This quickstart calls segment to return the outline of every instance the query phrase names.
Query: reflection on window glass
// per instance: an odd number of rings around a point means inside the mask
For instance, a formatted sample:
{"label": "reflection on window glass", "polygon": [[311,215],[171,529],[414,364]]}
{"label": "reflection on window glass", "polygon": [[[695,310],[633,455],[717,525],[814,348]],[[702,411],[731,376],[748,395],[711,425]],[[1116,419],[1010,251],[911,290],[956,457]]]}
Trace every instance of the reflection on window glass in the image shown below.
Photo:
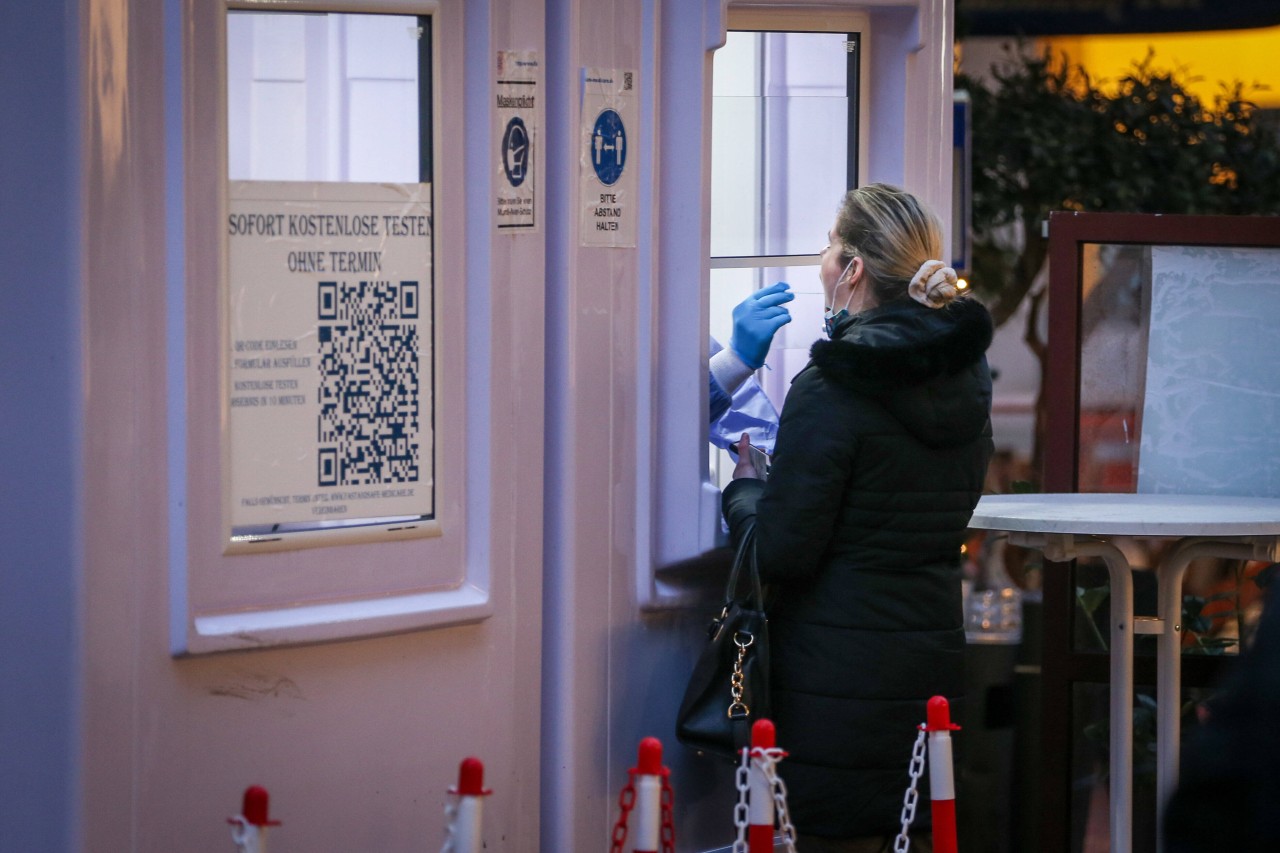
{"label": "reflection on window glass", "polygon": [[410,183],[429,179],[423,175],[423,144],[420,123],[430,82],[420,78],[420,52],[428,48],[422,21],[415,16],[254,12],[228,12],[228,164],[230,180],[261,180]]}
{"label": "reflection on window glass", "polygon": [[846,50],[847,34],[835,33],[732,32],[714,59],[712,165],[712,256],[816,254],[849,180],[850,126],[851,122],[849,88],[856,56]]}
{"label": "reflection on window glass", "polygon": [[[1070,742],[1072,792],[1069,807],[1071,842],[1069,849],[1083,853],[1103,853],[1108,849],[1109,769],[1109,687],[1105,684],[1077,683],[1072,688],[1072,727]],[[1133,796],[1130,820],[1133,853],[1157,853],[1156,835],[1155,734],[1155,690],[1141,687],[1134,696],[1133,779]],[[1196,708],[1213,694],[1202,688],[1183,690],[1181,725],[1185,737],[1197,724]]]}
{"label": "reflection on window glass", "polygon": [[1138,245],[1086,244],[1081,264],[1080,446],[1078,483],[1080,492],[1132,492],[1136,490],[1140,416],[1144,394],[1147,318],[1144,302],[1150,289],[1149,247]]}

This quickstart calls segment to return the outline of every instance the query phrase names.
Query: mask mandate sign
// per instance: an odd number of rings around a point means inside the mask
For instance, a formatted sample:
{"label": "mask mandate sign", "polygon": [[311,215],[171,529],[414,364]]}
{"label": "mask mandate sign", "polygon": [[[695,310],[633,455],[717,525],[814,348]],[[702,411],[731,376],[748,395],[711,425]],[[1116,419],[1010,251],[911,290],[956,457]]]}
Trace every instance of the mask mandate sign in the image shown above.
{"label": "mask mandate sign", "polygon": [[536,184],[534,148],[538,124],[538,83],[540,64],[535,51],[498,51],[497,58],[494,137],[499,147],[497,158],[495,225],[499,231],[538,231],[535,212]]}

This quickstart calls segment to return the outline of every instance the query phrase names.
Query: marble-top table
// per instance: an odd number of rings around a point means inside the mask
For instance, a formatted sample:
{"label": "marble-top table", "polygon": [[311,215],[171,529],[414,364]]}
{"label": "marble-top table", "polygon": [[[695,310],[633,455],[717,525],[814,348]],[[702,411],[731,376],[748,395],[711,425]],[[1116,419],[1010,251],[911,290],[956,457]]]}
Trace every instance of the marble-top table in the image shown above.
{"label": "marble-top table", "polygon": [[[1109,819],[1112,853],[1130,853],[1132,846],[1133,651],[1135,633],[1159,634],[1157,657],[1157,771],[1158,832],[1162,837],[1163,809],[1177,782],[1180,728],[1182,578],[1190,561],[1202,557],[1280,560],[1280,499],[1243,497],[1148,494],[1015,494],[982,496],[969,523],[972,528],[1008,532],[1012,544],[1039,549],[1053,562],[1092,557],[1104,560],[1110,576],[1110,746],[1111,780]],[[1112,537],[1167,537],[1178,540],[1155,568],[1159,592],[1158,617],[1134,617],[1131,567]]]}

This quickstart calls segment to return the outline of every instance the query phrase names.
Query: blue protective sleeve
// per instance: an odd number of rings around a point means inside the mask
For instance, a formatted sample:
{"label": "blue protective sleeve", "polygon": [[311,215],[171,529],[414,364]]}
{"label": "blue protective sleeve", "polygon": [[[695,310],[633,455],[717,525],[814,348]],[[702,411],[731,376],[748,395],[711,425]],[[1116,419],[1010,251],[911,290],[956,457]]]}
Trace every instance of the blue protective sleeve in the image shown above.
{"label": "blue protective sleeve", "polygon": [[731,398],[720,385],[713,375],[709,372],[709,420],[712,425],[718,420],[729,410],[731,403]]}
{"label": "blue protective sleeve", "polygon": [[[747,379],[730,398],[710,374],[710,409],[709,441],[714,445],[727,450],[736,444],[744,432],[750,436],[751,443],[768,453],[772,453],[779,420],[778,412],[764,391],[754,378]],[[712,355],[722,347],[714,338],[710,341]]]}

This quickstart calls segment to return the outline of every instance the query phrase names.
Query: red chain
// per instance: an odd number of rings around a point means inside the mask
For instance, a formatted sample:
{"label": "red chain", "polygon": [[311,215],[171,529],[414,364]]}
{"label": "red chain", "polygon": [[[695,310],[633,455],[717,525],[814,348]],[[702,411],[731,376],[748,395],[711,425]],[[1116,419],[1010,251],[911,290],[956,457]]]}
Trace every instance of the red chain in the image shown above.
{"label": "red chain", "polygon": [[[628,831],[628,819],[635,802],[635,790],[634,783],[637,769],[631,767],[627,784],[620,793],[619,800],[620,815],[612,830],[610,853],[623,853]],[[661,809],[661,845],[662,853],[675,853],[675,834],[673,818],[674,793],[670,783],[670,768],[662,767]]]}
{"label": "red chain", "polygon": [[627,784],[621,792],[619,798],[620,816],[612,831],[610,853],[623,853],[624,846],[628,832],[627,824],[629,813],[634,806],[635,798],[634,778],[637,771],[633,768],[629,772],[629,779]]}
{"label": "red chain", "polygon": [[662,772],[663,778],[661,800],[661,845],[662,853],[674,853],[675,847],[675,833],[673,819],[673,810],[674,794],[670,782],[670,769],[664,766]]}

